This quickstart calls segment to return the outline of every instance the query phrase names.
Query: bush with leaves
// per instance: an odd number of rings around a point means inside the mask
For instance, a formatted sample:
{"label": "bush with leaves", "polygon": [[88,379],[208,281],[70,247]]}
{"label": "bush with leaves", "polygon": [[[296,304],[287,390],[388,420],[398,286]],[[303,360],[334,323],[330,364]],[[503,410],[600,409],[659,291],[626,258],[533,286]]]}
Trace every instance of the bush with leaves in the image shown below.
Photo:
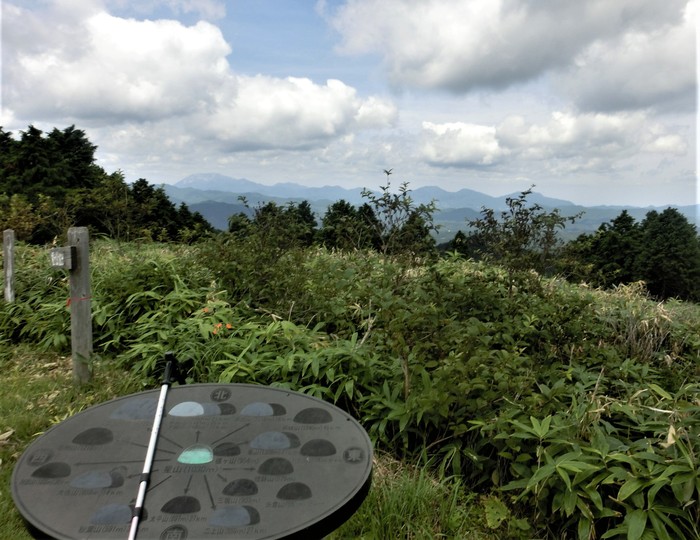
{"label": "bush with leaves", "polygon": [[483,208],[481,217],[468,222],[473,230],[463,243],[476,249],[474,255],[502,265],[513,271],[534,269],[542,273],[551,273],[551,265],[562,242],[557,234],[558,230],[564,228],[567,222],[573,223],[582,215],[563,217],[558,209],[546,211],[538,204],[531,204],[526,200],[532,193],[533,186],[516,197],[505,198],[508,209],[498,216],[493,209]]}
{"label": "bush with leaves", "polygon": [[558,400],[556,412],[531,414],[523,407],[515,407],[493,421],[471,421],[472,426],[495,448],[502,463],[500,477],[504,497],[511,493],[533,523],[540,523],[547,537],[560,537],[566,534],[585,540],[596,538],[697,538],[700,531],[698,510],[695,503],[700,495],[700,479],[696,467],[699,445],[700,424],[696,419],[698,408],[695,398],[699,389],[697,385],[684,385],[674,397],[653,382],[621,401],[597,394],[597,388],[578,383],[575,392],[565,391],[562,384],[542,388],[543,392]]}
{"label": "bush with leaves", "polygon": [[397,193],[392,193],[388,175],[386,185],[380,187],[380,193],[377,194],[368,189],[362,189],[362,196],[367,200],[372,212],[370,218],[366,220],[373,229],[379,244],[379,251],[384,255],[394,255],[403,254],[418,255],[435,254],[435,243],[430,234],[438,228],[433,221],[433,215],[437,208],[435,203],[415,205],[411,197],[408,182],[404,182],[400,185]]}

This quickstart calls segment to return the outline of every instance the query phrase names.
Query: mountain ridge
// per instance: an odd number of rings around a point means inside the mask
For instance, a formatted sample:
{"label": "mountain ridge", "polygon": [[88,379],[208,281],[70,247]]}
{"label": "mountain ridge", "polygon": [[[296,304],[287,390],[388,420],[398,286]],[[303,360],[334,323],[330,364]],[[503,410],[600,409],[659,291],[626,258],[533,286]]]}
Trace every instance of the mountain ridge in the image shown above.
{"label": "mountain ridge", "polygon": [[[248,193],[284,199],[328,200],[332,202],[342,199],[354,204],[366,202],[361,195],[364,188],[344,188],[338,185],[308,186],[292,182],[282,182],[270,185],[262,184],[243,178],[236,178],[216,173],[197,173],[188,176],[171,185],[178,189],[192,189],[216,192],[219,196],[224,193],[244,194]],[[485,206],[490,208],[501,209],[506,207],[505,198],[518,196],[519,192],[497,196],[492,196],[476,190],[465,188],[455,191],[449,191],[437,186],[424,186],[409,190],[412,198],[417,204],[426,204],[434,200],[441,201],[441,208],[460,208],[465,207],[480,209]],[[551,198],[534,191],[528,200],[546,206],[577,206],[569,200]]]}
{"label": "mountain ridge", "polygon": [[[216,229],[227,230],[229,216],[248,210],[241,200],[242,196],[251,208],[271,201],[282,205],[292,202],[308,201],[319,220],[331,204],[342,199],[356,206],[368,201],[362,197],[363,188],[345,188],[338,186],[308,187],[292,182],[284,182],[272,185],[261,184],[244,178],[236,178],[216,173],[198,173],[186,177],[174,184],[163,184],[164,191],[174,203],[185,203],[193,211],[199,211]],[[496,197],[466,188],[452,192],[436,186],[427,186],[411,189],[410,196],[415,204],[427,204],[435,200],[438,207],[434,222],[442,227],[438,240],[451,239],[458,230],[467,230],[467,220],[476,219],[483,208],[489,208],[499,212],[507,209],[506,198],[518,198],[519,192]],[[538,204],[547,210],[558,208],[564,217],[584,212],[583,216],[574,224],[566,227],[565,236],[570,239],[582,233],[594,232],[602,223],[611,221],[626,209],[636,221],[641,221],[650,210],[660,211],[669,207],[677,208],[692,223],[698,226],[699,205],[669,205],[641,207],[617,205],[583,206],[567,200],[548,197],[538,192],[533,192],[528,197],[528,202]]]}

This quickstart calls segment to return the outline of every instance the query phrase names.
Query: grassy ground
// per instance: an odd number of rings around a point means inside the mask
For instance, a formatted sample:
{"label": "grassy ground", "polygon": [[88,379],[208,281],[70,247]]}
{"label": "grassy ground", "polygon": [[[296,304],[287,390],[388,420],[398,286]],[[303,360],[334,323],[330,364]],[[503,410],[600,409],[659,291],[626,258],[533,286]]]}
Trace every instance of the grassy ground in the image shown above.
{"label": "grassy ground", "polygon": [[5,347],[0,350],[0,370],[2,374],[3,390],[0,394],[0,513],[4,518],[0,523],[0,538],[13,539],[30,538],[11,498],[10,482],[13,466],[26,446],[49,427],[90,406],[118,396],[138,391],[140,386],[107,364],[100,364],[96,367],[94,380],[86,387],[79,389],[73,385],[70,358],[51,354],[44,354],[21,347]]}
{"label": "grassy ground", "polygon": [[[86,408],[113,398],[142,390],[140,383],[106,361],[95,366],[93,382],[78,389],[72,383],[70,358],[36,351],[23,347],[0,346],[0,369],[2,373],[3,390],[0,394],[0,516],[0,538],[22,540],[31,538],[12,500],[10,487],[12,470],[18,458],[29,443],[51,426]],[[483,524],[483,511],[473,496],[466,494],[457,483],[437,480],[423,470],[400,463],[389,456],[380,454],[375,459],[372,490],[360,509],[347,523],[328,538],[335,540],[348,538],[411,539],[454,538],[477,539],[497,539]]]}

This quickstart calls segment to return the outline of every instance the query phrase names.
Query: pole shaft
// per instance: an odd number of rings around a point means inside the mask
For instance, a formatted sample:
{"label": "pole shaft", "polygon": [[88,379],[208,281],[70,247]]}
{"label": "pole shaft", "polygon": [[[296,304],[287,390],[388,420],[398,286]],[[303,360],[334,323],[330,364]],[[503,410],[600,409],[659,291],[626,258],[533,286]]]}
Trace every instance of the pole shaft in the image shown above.
{"label": "pole shaft", "polygon": [[136,499],[128,540],[135,540],[137,532],[152,468],[159,433],[165,406],[169,384],[167,379],[161,387],[158,403],[150,436],[149,443],[139,486],[139,490]]}
{"label": "pole shaft", "polygon": [[91,301],[91,290],[89,256],[89,235],[87,227],[71,227],[68,231],[68,244],[76,247],[76,259],[70,272],[70,301],[71,323],[71,337],[73,372],[73,378],[74,382],[81,384],[89,381],[91,377],[90,364],[92,357],[93,347]]}
{"label": "pole shaft", "polygon": [[4,296],[5,302],[10,303],[14,302],[15,298],[14,283],[14,258],[15,236],[14,230],[8,229],[3,231],[3,252],[4,274]]}

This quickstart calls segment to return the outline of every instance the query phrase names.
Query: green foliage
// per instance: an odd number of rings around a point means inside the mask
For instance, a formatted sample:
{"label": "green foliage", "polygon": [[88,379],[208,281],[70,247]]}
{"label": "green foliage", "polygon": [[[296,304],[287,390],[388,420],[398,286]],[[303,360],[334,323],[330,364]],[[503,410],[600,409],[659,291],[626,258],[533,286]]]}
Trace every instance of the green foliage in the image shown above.
{"label": "green foliage", "polygon": [[307,200],[300,203],[289,203],[284,207],[273,202],[269,202],[254,209],[253,213],[252,226],[249,230],[249,234],[254,235],[260,249],[268,249],[275,248],[282,251],[296,247],[308,247],[313,243],[316,229],[316,220]]}
{"label": "green foliage", "polygon": [[480,539],[495,538],[480,526],[481,518],[479,506],[474,503],[474,496],[465,495],[459,482],[455,478],[438,481],[424,470],[403,465],[387,456],[382,455],[374,464],[372,489],[357,513],[343,526],[328,536],[329,540],[368,538],[378,539],[449,538],[461,538]]}
{"label": "green foliage", "polygon": [[49,224],[59,213],[51,199],[40,194],[33,204],[25,195],[19,194],[8,195],[0,192],[0,230],[13,229],[18,240],[27,241],[38,236],[48,237],[59,232]]}
{"label": "green foliage", "polygon": [[[96,347],[103,357],[114,357],[144,385],[152,385],[155,365],[170,348],[187,364],[191,381],[251,382],[301,390],[338,404],[362,422],[379,448],[407,460],[421,462],[443,477],[459,477],[463,489],[479,491],[485,526],[501,538],[563,537],[595,538],[623,536],[696,537],[698,524],[696,464],[698,452],[697,398],[700,355],[700,314],[696,305],[675,301],[660,304],[649,300],[641,286],[620,286],[608,292],[452,256],[419,264],[411,257],[390,257],[372,250],[342,251],[297,247],[283,250],[263,245],[258,237],[227,234],[193,246],[93,242],[93,317]],[[19,244],[17,303],[0,305],[0,333],[6,343],[30,342],[65,351],[68,331],[67,286],[64,274],[48,267],[48,251]]]}
{"label": "green foliage", "polygon": [[643,248],[640,252],[638,260],[639,275],[646,283],[650,293],[659,298],[675,297],[700,301],[700,241],[695,227],[677,209],[669,208],[660,213],[649,212],[640,227],[641,231]]}
{"label": "green foliage", "polygon": [[483,208],[481,212],[482,217],[468,222],[474,230],[463,244],[476,250],[475,254],[486,259],[503,265],[507,268],[518,271],[532,269],[542,272],[549,271],[552,259],[556,256],[560,242],[556,231],[565,227],[566,222],[574,223],[581,215],[563,217],[558,209],[547,212],[538,204],[529,204],[527,198],[532,192],[532,187],[522,192],[517,198],[505,198],[508,209],[497,216],[495,210]]}
{"label": "green foliage", "polygon": [[63,351],[69,346],[70,322],[67,316],[68,282],[64,275],[49,266],[48,251],[18,242],[15,247],[15,294],[18,301],[11,304],[0,304],[0,335],[14,343],[25,341],[38,344],[40,348]]}
{"label": "green foliage", "polygon": [[[698,538],[700,521],[696,504],[700,482],[696,466],[697,452],[700,448],[697,441],[700,425],[697,420],[698,405],[693,398],[699,390],[698,385],[684,385],[674,397],[652,382],[624,400],[616,400],[592,394],[572,393],[567,410],[548,415],[541,420],[534,416],[509,419],[495,428],[498,432],[492,440],[501,457],[507,459],[513,480],[503,486],[503,490],[516,492],[515,502],[525,502],[534,514],[533,521],[542,522],[554,518],[558,528],[549,533],[556,534],[562,526],[576,530],[579,538],[641,538],[645,533],[653,538]],[[480,431],[489,430],[495,426],[479,426]]]}
{"label": "green foliage", "polygon": [[400,254],[423,255],[434,253],[436,244],[430,234],[437,229],[433,222],[433,215],[436,210],[436,203],[414,205],[407,182],[403,182],[399,187],[398,193],[392,193],[387,173],[387,182],[385,186],[380,186],[381,193],[378,195],[367,189],[363,189],[362,196],[368,200],[369,208],[373,211],[365,213],[365,221],[373,230],[378,243],[379,251],[384,255],[396,255]]}
{"label": "green foliage", "polygon": [[690,300],[700,300],[700,241],[695,227],[675,208],[667,208],[661,213],[650,211],[639,225],[625,210],[609,224],[603,224],[594,235],[582,235],[567,245],[560,267],[563,272],[575,279],[588,282],[596,286],[608,287],[642,281],[653,296],[662,299],[675,297]]}
{"label": "green foliage", "polygon": [[365,249],[379,249],[380,241],[376,226],[377,219],[371,207],[366,203],[358,209],[343,199],[332,204],[322,218],[322,226],[319,232],[320,242],[325,248],[342,250]]}
{"label": "green foliage", "polygon": [[90,143],[83,131],[71,126],[63,130],[54,129],[47,135],[32,125],[16,140],[0,128],[0,227],[14,229],[19,239],[38,244],[46,243],[63,236],[69,226],[88,226],[94,235],[105,235],[118,240],[133,240],[140,239],[190,242],[203,237],[214,230],[199,213],[191,213],[185,204],[176,207],[167,197],[163,189],[152,186],[142,178],[130,186],[126,184],[121,172],[109,174],[94,163],[96,146]]}
{"label": "green foliage", "polygon": [[[203,256],[209,263],[222,287],[227,290],[232,299],[242,299],[254,305],[267,304],[270,299],[284,297],[284,291],[290,289],[289,281],[301,277],[294,273],[290,274],[286,269],[305,257],[304,249],[312,244],[316,231],[316,221],[307,201],[298,204],[291,203],[284,207],[272,202],[250,209],[252,219],[243,213],[229,217],[229,234],[223,234],[212,238],[201,246]],[[241,199],[247,207],[246,199]]]}

